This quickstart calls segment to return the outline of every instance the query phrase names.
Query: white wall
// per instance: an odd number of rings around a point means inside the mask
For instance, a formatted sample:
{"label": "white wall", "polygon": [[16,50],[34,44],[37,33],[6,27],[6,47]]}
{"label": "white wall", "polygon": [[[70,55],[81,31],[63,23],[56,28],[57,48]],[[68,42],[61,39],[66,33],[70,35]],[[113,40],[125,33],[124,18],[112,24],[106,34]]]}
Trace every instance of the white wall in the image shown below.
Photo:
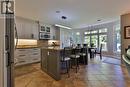
{"label": "white wall", "polygon": [[[107,45],[108,51],[103,53],[106,55],[113,56],[117,56],[114,52],[114,29],[115,25],[117,25],[121,23],[118,21],[113,21],[115,22],[111,22],[98,25],[93,26],[94,29],[93,30],[107,28],[108,29],[107,36],[107,42],[108,40]],[[84,40],[84,33],[87,29],[88,31],[88,28],[83,28],[85,29],[73,29],[73,34],[77,34],[76,33],[76,32],[80,32],[80,38],[81,36],[80,40],[81,38],[81,43],[79,44],[83,44]],[[90,30],[90,27],[89,28]],[[74,36],[75,35],[73,35],[73,36]],[[77,44],[77,43],[76,42],[76,44]]]}

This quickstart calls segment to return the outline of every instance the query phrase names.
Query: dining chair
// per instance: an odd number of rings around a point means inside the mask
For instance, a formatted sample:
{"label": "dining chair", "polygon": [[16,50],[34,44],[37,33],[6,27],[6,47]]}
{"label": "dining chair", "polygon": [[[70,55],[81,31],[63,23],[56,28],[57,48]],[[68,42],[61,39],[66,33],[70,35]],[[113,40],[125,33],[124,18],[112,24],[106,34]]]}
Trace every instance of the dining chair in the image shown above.
{"label": "dining chair", "polygon": [[102,59],[102,45],[104,44],[100,44],[100,48],[95,50],[95,57],[97,53],[98,55],[99,53],[101,61]]}

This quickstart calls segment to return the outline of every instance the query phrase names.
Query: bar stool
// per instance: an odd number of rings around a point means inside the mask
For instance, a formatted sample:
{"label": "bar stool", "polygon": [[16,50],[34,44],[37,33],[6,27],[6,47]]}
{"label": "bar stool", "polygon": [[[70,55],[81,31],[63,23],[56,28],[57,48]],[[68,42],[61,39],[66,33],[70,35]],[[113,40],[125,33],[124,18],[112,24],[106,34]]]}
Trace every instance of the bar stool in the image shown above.
{"label": "bar stool", "polygon": [[86,50],[89,50],[85,47],[83,47],[81,51],[80,56],[82,56],[84,65],[87,65],[88,63],[88,51]]}
{"label": "bar stool", "polygon": [[80,53],[81,49],[76,48],[72,50],[74,51],[73,52],[71,56],[70,57],[72,60],[73,63],[74,61],[76,72],[77,73],[79,67],[79,63]]}
{"label": "bar stool", "polygon": [[66,70],[65,74],[68,73],[68,78],[70,75],[69,76],[70,64],[70,60],[71,48],[69,47],[64,47],[64,49],[62,55],[62,59],[61,60],[62,64],[65,63],[65,67],[67,71]]}

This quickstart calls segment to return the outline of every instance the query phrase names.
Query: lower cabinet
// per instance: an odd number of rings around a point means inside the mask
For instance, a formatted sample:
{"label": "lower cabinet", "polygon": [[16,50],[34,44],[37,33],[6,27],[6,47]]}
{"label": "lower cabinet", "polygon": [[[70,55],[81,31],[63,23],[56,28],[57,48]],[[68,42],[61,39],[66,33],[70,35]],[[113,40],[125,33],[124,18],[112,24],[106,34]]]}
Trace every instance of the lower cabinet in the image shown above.
{"label": "lower cabinet", "polygon": [[31,48],[29,49],[16,49],[15,52],[14,58],[15,66],[27,64],[31,63],[40,62],[41,58],[41,53],[40,48]]}

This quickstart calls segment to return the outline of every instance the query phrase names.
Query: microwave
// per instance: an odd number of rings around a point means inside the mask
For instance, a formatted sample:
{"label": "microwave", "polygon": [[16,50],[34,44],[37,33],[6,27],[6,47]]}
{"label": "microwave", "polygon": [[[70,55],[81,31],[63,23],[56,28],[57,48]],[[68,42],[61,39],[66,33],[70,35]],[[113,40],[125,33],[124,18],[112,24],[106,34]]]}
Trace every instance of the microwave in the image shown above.
{"label": "microwave", "polygon": [[40,40],[49,39],[51,38],[50,34],[44,32],[40,32],[39,34],[39,38]]}

